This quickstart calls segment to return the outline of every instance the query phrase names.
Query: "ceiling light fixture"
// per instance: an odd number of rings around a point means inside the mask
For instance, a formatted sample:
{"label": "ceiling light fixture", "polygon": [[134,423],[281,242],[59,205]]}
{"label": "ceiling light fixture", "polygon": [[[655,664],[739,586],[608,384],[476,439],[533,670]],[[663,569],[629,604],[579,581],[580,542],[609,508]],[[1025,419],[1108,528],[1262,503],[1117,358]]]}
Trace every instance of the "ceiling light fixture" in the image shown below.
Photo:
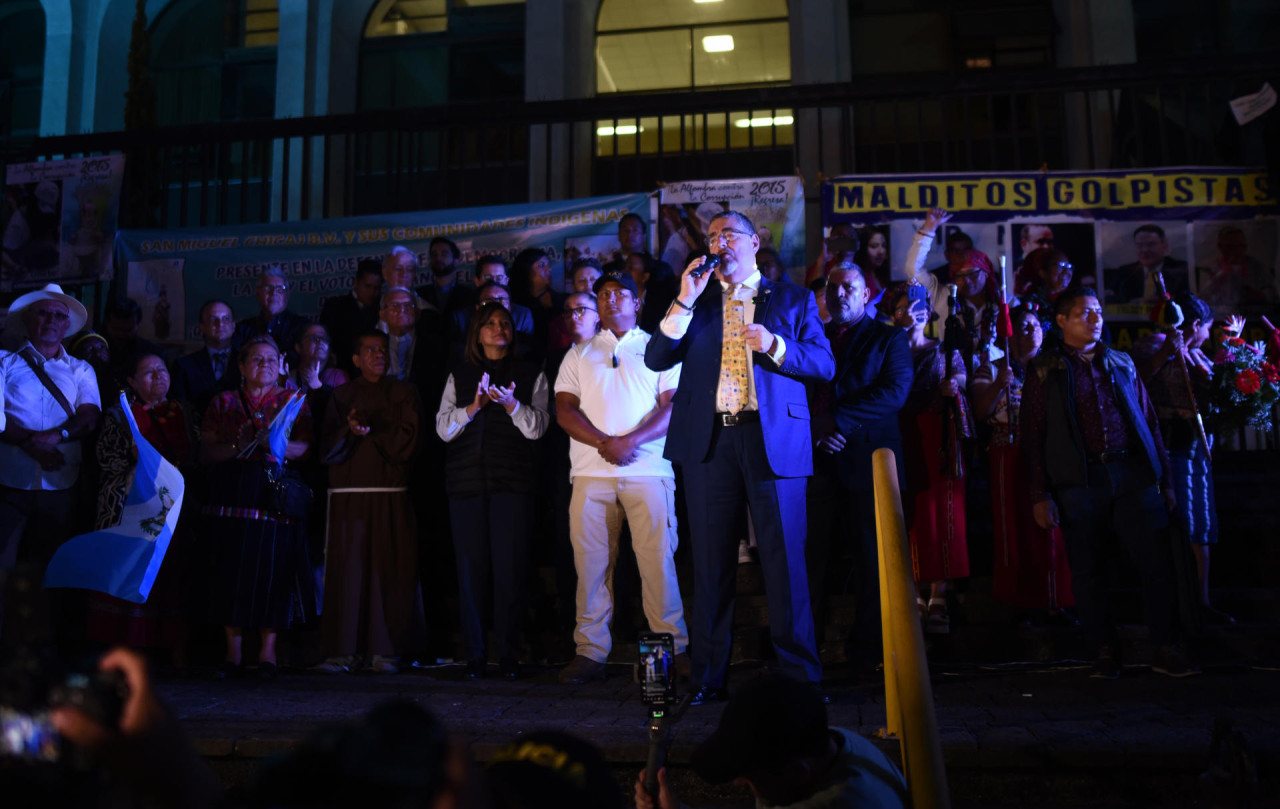
{"label": "ceiling light fixture", "polygon": [[755,128],[775,126],[788,126],[792,124],[794,120],[792,116],[780,116],[778,117],[744,118],[736,120],[734,124],[736,128]]}
{"label": "ceiling light fixture", "polygon": [[603,126],[596,129],[599,136],[606,137],[616,135],[620,136],[633,135],[644,131],[643,127],[638,127],[634,125],[622,125],[617,127],[607,126]]}
{"label": "ceiling light fixture", "polygon": [[713,35],[703,37],[702,44],[704,51],[708,53],[716,53],[734,51],[734,40],[732,35]]}

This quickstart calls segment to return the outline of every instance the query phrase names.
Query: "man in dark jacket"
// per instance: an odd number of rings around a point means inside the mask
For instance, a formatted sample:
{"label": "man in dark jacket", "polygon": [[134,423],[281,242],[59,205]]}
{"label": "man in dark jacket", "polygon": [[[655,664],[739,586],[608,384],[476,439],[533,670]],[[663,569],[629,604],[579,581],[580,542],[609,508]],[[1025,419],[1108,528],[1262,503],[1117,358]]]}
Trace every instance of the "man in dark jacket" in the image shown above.
{"label": "man in dark jacket", "polygon": [[874,668],[882,658],[878,561],[871,458],[876,449],[888,448],[896,454],[900,483],[902,478],[902,440],[897,419],[912,384],[912,362],[905,331],[877,321],[866,309],[870,296],[861,268],[847,262],[831,271],[825,293],[831,319],[826,328],[837,364],[833,380],[809,385],[815,472],[809,488],[809,541],[806,554],[816,626],[820,632],[832,546],[847,548],[853,557],[856,582],[856,619],[850,640],[850,658],[861,668]]}
{"label": "man in dark jacket", "polygon": [[1039,355],[1028,373],[1021,404],[1021,447],[1027,461],[1036,522],[1045,530],[1061,525],[1070,564],[1077,607],[1084,631],[1098,648],[1094,676],[1110,680],[1118,677],[1123,661],[1114,622],[1108,607],[1107,551],[1117,539],[1124,547],[1138,572],[1155,653],[1153,670],[1176,678],[1196,673],[1174,643],[1175,592],[1172,550],[1165,531],[1173,501],[1170,470],[1154,408],[1130,356],[1102,345],[1103,308],[1094,289],[1076,287],[1061,294],[1055,303],[1055,320],[1062,333],[1062,345]]}
{"label": "man in dark jacket", "polygon": [[199,313],[201,334],[204,344],[202,348],[177,360],[171,372],[170,398],[189,401],[196,410],[197,418],[202,418],[209,403],[215,394],[223,390],[233,390],[239,386],[240,378],[237,361],[232,345],[235,322],[230,306],[222,300],[209,300],[202,306]]}
{"label": "man in dark jacket", "polygon": [[325,326],[331,337],[333,355],[338,365],[351,376],[355,371],[354,361],[356,337],[374,328],[380,317],[379,297],[382,287],[382,266],[376,259],[366,259],[359,262],[354,278],[351,292],[327,298],[323,301],[319,317],[320,324]]}

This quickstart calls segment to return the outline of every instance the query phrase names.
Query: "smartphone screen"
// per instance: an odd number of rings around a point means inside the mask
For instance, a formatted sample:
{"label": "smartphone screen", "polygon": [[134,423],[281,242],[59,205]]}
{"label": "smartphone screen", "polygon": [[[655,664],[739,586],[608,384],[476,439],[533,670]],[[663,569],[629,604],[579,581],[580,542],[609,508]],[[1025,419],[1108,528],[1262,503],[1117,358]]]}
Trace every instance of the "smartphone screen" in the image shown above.
{"label": "smartphone screen", "polygon": [[638,644],[639,670],[643,701],[647,704],[663,703],[674,701],[675,694],[674,657],[674,638],[668,633],[641,633]]}
{"label": "smartphone screen", "polygon": [[0,756],[12,757],[32,761],[54,762],[58,760],[60,749],[60,738],[54,729],[46,711],[33,714],[22,713],[0,706]]}

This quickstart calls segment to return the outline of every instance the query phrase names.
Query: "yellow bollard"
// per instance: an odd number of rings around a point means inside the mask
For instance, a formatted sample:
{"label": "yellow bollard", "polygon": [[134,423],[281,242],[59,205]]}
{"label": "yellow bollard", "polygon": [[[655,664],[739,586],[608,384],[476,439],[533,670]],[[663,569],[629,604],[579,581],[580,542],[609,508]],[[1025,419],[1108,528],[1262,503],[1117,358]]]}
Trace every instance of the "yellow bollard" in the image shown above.
{"label": "yellow bollard", "polygon": [[949,794],[916,598],[916,588],[910,564],[910,553],[898,482],[895,457],[890,449],[878,449],[873,456],[873,467],[884,639],[887,723],[889,731],[898,737],[909,791],[914,809],[950,809]]}

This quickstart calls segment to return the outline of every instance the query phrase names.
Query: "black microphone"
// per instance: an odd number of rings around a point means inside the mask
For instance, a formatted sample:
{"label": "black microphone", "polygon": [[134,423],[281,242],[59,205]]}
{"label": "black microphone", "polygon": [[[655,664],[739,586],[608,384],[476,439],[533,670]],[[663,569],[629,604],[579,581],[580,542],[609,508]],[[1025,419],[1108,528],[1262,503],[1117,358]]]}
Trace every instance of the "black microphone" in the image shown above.
{"label": "black microphone", "polygon": [[703,264],[691,271],[691,276],[695,278],[700,278],[707,273],[715,270],[720,266],[722,262],[719,256],[713,253],[708,254]]}

